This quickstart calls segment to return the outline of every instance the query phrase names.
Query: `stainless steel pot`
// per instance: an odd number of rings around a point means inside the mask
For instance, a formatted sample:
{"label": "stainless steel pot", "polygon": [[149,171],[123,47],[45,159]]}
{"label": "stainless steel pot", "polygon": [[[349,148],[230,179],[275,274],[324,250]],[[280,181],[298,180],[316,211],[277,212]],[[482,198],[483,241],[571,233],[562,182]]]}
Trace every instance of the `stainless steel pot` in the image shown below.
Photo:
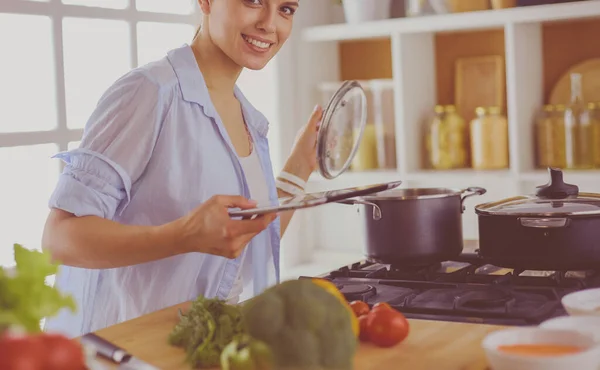
{"label": "stainless steel pot", "polygon": [[365,225],[365,240],[366,256],[369,261],[402,266],[423,266],[457,257],[463,251],[463,237],[462,216],[465,199],[471,196],[485,194],[486,190],[479,187],[472,187],[463,190],[444,188],[428,188],[396,189],[354,199],[350,202],[360,205]]}

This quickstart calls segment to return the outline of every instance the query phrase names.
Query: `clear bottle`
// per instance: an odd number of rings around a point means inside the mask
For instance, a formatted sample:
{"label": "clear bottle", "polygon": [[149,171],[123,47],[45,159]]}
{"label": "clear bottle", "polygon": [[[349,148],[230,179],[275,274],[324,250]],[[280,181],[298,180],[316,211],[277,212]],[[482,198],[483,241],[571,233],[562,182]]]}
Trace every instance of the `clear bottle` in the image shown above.
{"label": "clear bottle", "polygon": [[456,108],[452,105],[443,106],[437,105],[434,109],[434,115],[430,122],[426,132],[426,139],[428,154],[428,167],[432,169],[454,169],[467,167],[468,163],[467,156],[468,145],[466,141],[467,135],[467,128],[464,119],[457,113]]}
{"label": "clear bottle", "polygon": [[594,165],[596,168],[600,168],[600,102],[597,103],[591,102],[588,105],[588,110],[590,115],[592,130],[592,136],[593,158]]}
{"label": "clear bottle", "polygon": [[571,100],[564,113],[565,137],[566,168],[571,169],[586,169],[593,168],[593,153],[592,130],[590,117],[590,113],[586,108],[583,98],[581,78],[581,74],[575,73],[570,74],[571,82]]}
{"label": "clear bottle", "polygon": [[471,137],[471,149],[472,167],[475,169],[504,169],[509,167],[508,124],[506,117],[502,113],[501,108],[497,107],[484,108],[479,106],[476,110],[477,117],[471,121],[470,129]]}
{"label": "clear bottle", "polygon": [[564,105],[562,109],[553,105],[544,105],[536,121],[535,127],[536,141],[537,166],[540,168],[554,167],[559,168],[565,168],[565,136],[564,125],[561,112],[564,112]]}

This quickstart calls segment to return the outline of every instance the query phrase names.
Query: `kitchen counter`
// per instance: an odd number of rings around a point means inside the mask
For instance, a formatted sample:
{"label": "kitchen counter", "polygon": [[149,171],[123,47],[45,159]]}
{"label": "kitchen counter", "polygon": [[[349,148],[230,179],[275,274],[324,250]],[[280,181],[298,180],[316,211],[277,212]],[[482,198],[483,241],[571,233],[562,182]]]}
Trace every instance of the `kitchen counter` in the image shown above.
{"label": "kitchen counter", "polygon": [[[392,348],[380,348],[362,342],[355,359],[355,370],[403,369],[418,370],[423,369],[454,370],[486,370],[488,367],[484,352],[480,344],[483,338],[490,332],[504,327],[488,325],[418,320],[410,320],[410,333],[405,341]],[[192,303],[184,303],[97,331],[98,335],[125,349],[135,356],[162,369],[169,370],[191,370],[184,362],[184,350],[167,345],[167,336],[178,321],[178,308],[186,311]]]}

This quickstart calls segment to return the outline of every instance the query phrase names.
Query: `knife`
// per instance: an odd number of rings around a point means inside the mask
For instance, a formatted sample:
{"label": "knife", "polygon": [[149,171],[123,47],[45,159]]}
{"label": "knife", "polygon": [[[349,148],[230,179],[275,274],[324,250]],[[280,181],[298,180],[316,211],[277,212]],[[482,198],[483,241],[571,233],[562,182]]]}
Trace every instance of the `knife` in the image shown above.
{"label": "knife", "polygon": [[93,333],[89,333],[81,336],[81,341],[82,345],[91,347],[95,350],[97,354],[119,365],[118,369],[123,370],[160,370],[160,369],[141,360],[133,356],[123,349],[104,339]]}

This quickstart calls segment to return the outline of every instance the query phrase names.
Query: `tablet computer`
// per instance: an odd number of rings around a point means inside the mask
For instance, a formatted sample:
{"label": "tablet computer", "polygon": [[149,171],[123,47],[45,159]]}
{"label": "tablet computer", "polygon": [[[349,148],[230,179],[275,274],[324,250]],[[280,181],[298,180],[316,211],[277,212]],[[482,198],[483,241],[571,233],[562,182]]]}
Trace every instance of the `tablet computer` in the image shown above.
{"label": "tablet computer", "polygon": [[239,209],[230,209],[228,214],[232,217],[252,218],[259,215],[314,207],[324,204],[346,200],[353,198],[372,194],[396,188],[402,183],[401,181],[389,182],[390,183],[368,185],[328,191],[310,193],[302,195],[278,199],[274,204],[258,204],[255,208],[243,210]]}

